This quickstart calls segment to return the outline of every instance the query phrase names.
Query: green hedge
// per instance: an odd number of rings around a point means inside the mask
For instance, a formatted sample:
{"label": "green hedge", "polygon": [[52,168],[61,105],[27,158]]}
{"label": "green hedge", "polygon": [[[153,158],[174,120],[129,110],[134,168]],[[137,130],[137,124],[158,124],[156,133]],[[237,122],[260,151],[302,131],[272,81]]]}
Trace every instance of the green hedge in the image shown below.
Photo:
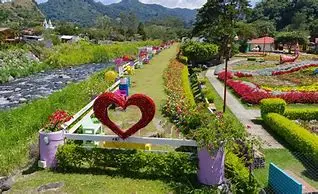
{"label": "green hedge", "polygon": [[235,186],[236,193],[248,194],[249,193],[258,193],[260,189],[260,187],[253,175],[251,175],[251,181],[249,175],[250,174],[248,169],[244,166],[244,162],[232,152],[227,152],[225,160],[225,167],[226,165],[225,171],[226,177],[230,179],[232,184],[236,185]]}
{"label": "green hedge", "polygon": [[135,150],[109,149],[93,148],[89,149],[73,144],[66,144],[58,148],[58,153],[57,151],[58,170],[65,172],[72,171],[76,171],[80,168],[89,169],[89,168],[100,169],[104,169],[107,167],[115,168],[125,175],[130,176],[134,175],[141,178],[159,178],[186,179],[196,174],[197,168],[197,160],[186,153],[171,151],[173,152],[161,153],[147,152]]}
{"label": "green hedge", "polygon": [[300,126],[293,121],[292,121],[285,117],[279,114],[275,113],[270,113],[266,115],[265,115],[263,119],[266,124],[267,125],[277,134],[285,140],[291,147],[300,152],[305,154],[308,158],[312,158],[314,162],[318,164],[318,136],[310,132],[304,128]]}
{"label": "green hedge", "polygon": [[1,141],[0,152],[0,175],[6,175],[16,168],[23,166],[28,162],[28,157],[29,145],[37,138],[38,130],[43,127],[46,122],[47,122],[48,116],[58,109],[62,109],[74,113],[91,101],[92,97],[106,90],[108,86],[104,79],[104,71],[103,71],[80,83],[75,84],[71,84],[63,89],[62,91],[56,92],[45,99],[36,100],[29,104],[23,105],[18,108],[4,111],[0,111],[0,137]]}
{"label": "green hedge", "polygon": [[265,99],[261,100],[260,105],[261,113],[262,117],[269,113],[277,113],[283,115],[286,107],[286,103],[283,99],[277,98],[268,98],[270,99]]}
{"label": "green hedge", "polygon": [[295,120],[299,119],[304,120],[309,120],[307,121],[314,120],[318,119],[318,107],[317,109],[299,108],[287,108],[285,111],[284,116],[285,116],[290,119]]}
{"label": "green hedge", "polygon": [[187,98],[191,105],[191,106],[195,106],[196,104],[191,88],[189,78],[189,73],[188,68],[189,67],[185,66],[184,67],[182,70],[182,74],[181,76],[183,87],[185,94],[186,98]]}
{"label": "green hedge", "polygon": [[188,58],[188,60],[193,61],[207,61],[213,59],[218,52],[218,46],[214,44],[206,43],[202,43],[193,41],[189,41],[182,45],[181,48],[182,54]]}

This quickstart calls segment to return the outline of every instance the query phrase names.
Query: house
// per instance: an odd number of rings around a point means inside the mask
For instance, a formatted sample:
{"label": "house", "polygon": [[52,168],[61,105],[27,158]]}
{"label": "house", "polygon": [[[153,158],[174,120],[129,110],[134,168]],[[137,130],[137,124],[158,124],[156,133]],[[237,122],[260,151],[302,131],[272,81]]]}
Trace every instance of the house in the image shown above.
{"label": "house", "polygon": [[268,52],[270,51],[274,51],[275,46],[274,41],[275,41],[274,38],[270,37],[262,37],[260,38],[259,38],[248,41],[248,49],[249,51],[253,51],[254,48],[261,48],[257,51],[264,51],[264,50]]}
{"label": "house", "polygon": [[20,40],[18,36],[17,38],[16,35],[14,31],[12,29],[8,28],[0,28],[0,39],[5,42],[11,43],[12,42],[18,42]]}
{"label": "house", "polygon": [[0,28],[0,35],[2,39],[7,40],[5,39],[10,39],[15,38],[15,34],[13,30],[9,28]]}
{"label": "house", "polygon": [[60,36],[60,38],[62,42],[67,42],[72,43],[73,42],[77,42],[81,39],[79,38],[81,37],[77,36],[64,35]]}
{"label": "house", "polygon": [[23,40],[27,42],[36,41],[43,41],[44,40],[43,37],[39,36],[28,35],[24,35],[23,38]]}

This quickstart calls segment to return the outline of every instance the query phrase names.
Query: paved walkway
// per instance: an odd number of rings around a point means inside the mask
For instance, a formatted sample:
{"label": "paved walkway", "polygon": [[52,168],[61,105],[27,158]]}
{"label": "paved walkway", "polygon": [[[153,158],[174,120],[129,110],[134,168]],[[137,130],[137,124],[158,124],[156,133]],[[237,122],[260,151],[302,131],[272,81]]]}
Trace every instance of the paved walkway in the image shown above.
{"label": "paved walkway", "polygon": [[[262,125],[254,123],[255,119],[256,119],[261,116],[259,110],[254,110],[246,109],[236,97],[228,91],[227,92],[227,105],[230,109],[242,123],[245,126],[250,126],[250,128],[246,128],[249,134],[256,137],[260,138],[263,142],[263,147],[266,148],[283,148],[283,146],[270,135],[262,126]],[[223,83],[220,82],[214,74],[214,67],[213,67],[208,70],[206,75],[207,77],[218,93],[222,98],[223,100],[223,95],[224,87]],[[237,61],[231,61],[230,64],[232,64],[236,62]]]}

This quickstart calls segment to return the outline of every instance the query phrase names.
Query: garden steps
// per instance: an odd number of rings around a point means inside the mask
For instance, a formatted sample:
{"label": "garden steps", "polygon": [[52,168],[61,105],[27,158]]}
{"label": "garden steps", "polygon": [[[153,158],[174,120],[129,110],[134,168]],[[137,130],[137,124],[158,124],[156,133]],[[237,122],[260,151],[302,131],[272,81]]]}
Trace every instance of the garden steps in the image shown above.
{"label": "garden steps", "polygon": [[[236,116],[246,128],[247,132],[251,135],[256,137],[262,140],[263,146],[265,148],[284,148],[278,141],[271,136],[271,134],[266,131],[260,124],[256,124],[255,121],[256,120],[261,116],[259,110],[250,110],[245,108],[234,95],[229,92],[231,91],[227,91],[227,105],[230,109]],[[214,74],[214,69],[216,68],[212,67],[214,68],[210,68],[206,74],[207,77],[220,96],[224,99],[223,94],[224,87],[223,83],[220,82]],[[231,61],[229,64],[237,62],[235,61]]]}

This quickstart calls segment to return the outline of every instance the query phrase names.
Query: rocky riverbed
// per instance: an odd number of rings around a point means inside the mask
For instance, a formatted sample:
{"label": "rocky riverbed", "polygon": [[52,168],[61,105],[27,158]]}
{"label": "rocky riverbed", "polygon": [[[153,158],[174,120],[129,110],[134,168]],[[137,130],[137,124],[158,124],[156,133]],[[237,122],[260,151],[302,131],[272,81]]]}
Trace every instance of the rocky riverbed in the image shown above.
{"label": "rocky riverbed", "polygon": [[89,64],[73,67],[61,69],[57,69],[45,72],[42,72],[28,77],[17,79],[7,83],[0,85],[0,109],[7,109],[20,106],[18,105],[28,102],[35,99],[46,97],[54,92],[62,89],[68,84],[81,81],[86,79],[92,74],[102,70],[111,65],[110,63],[108,64]]}

